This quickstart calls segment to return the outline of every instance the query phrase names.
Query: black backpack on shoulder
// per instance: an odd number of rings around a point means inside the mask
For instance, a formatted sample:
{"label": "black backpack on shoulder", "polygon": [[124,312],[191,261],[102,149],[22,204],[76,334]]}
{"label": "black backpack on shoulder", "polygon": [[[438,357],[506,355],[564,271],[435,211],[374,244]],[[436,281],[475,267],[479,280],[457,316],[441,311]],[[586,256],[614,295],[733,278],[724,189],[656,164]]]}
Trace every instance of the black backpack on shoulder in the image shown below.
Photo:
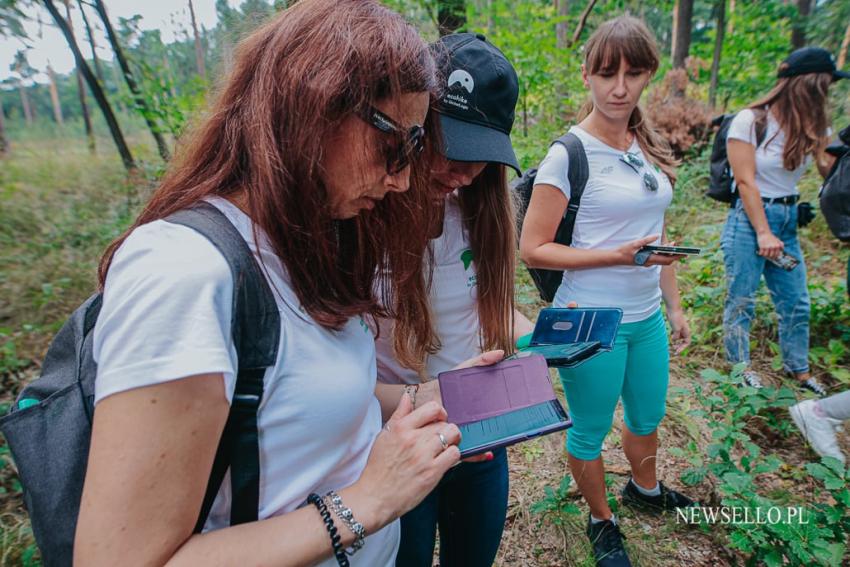
{"label": "black backpack on shoulder", "polygon": [[[102,305],[102,295],[98,292],[79,307],[55,336],[42,364],[40,377],[25,387],[8,414],[0,419],[0,429],[5,437],[17,468],[34,535],[44,564],[49,567],[71,567],[73,559],[73,547],[92,430],[94,389],[97,367],[92,354],[93,330]],[[232,500],[230,523],[234,525],[257,520],[260,480],[257,411],[263,395],[265,369],[275,363],[280,333],[280,317],[274,297],[255,257],[238,231],[216,207],[203,202],[176,213],[163,220],[191,228],[207,238],[222,254],[230,267],[234,283],[231,329],[238,360],[236,386],[227,421],[219,443],[195,532],[201,531],[226,473],[229,469]]]}
{"label": "black backpack on shoulder", "polygon": [[[553,142],[564,146],[568,154],[568,178],[571,188],[568,206],[554,236],[553,242],[565,245],[570,245],[581,198],[589,177],[589,168],[585,151],[582,142],[575,134],[568,133]],[[563,278],[563,271],[533,268],[528,267],[528,270],[542,299],[548,303],[552,302]],[[521,233],[525,214],[532,195],[537,169],[530,169],[510,185],[517,196],[518,207],[517,224],[517,232]]]}
{"label": "black backpack on shoulder", "polygon": [[834,235],[843,242],[850,242],[850,125],[839,133],[840,143],[830,145],[826,151],[835,156],[836,160],[824,181],[820,191],[820,207],[827,224]]}
{"label": "black backpack on shoulder", "polygon": [[[729,163],[726,145],[729,127],[736,114],[728,114],[715,117],[712,121],[712,126],[718,128],[714,140],[710,157],[710,172],[709,187],[705,195],[720,202],[733,204],[737,198],[737,193],[734,189],[734,180]],[[755,124],[757,147],[761,146],[765,139],[767,123],[766,112],[762,109],[753,109],[756,116]]]}

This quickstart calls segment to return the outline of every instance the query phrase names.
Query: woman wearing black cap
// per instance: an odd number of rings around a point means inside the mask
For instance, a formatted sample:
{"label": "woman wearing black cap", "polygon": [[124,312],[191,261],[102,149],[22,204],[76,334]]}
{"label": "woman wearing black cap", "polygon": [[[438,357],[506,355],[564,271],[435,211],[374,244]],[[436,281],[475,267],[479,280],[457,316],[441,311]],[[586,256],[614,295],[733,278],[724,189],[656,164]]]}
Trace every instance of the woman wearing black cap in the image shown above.
{"label": "woman wearing black cap", "polygon": [[[779,320],[779,341],[785,370],[799,381],[800,386],[822,397],[826,393],[822,385],[811,376],[808,359],[810,306],[806,280],[806,269],[797,235],[799,194],[797,183],[815,156],[820,174],[827,175],[832,159],[824,153],[829,131],[826,103],[828,87],[837,79],[850,77],[848,73],[837,70],[832,56],[822,48],[808,47],[794,51],[780,66],[777,83],[768,94],[739,113],[730,124],[727,140],[728,157],[739,196],[729,213],[722,237],[727,279],[727,295],[724,312],[724,341],[727,359],[732,363],[750,363],[749,332],[755,309],[755,295],[763,275],[771,294]],[[760,377],[749,368],[744,373],[745,382],[752,387],[762,387]]]}
{"label": "woman wearing black cap", "polygon": [[[502,53],[479,34],[462,33],[444,37],[432,47],[444,77],[444,92],[435,108],[443,133],[443,149],[433,168],[431,186],[442,220],[434,228],[430,245],[432,256],[424,271],[430,279],[430,321],[420,321],[431,330],[434,348],[417,360],[399,355],[399,342],[412,335],[399,320],[394,326],[384,323],[377,341],[378,393],[387,416],[398,403],[402,390],[407,390],[416,405],[440,397],[435,376],[466,359],[492,349],[510,350],[515,338],[530,332],[534,326],[514,308],[515,249],[514,212],[507,184],[507,167],[520,171],[509,136],[513,124],[518,85],[516,73]],[[402,520],[402,536],[396,565],[406,567],[432,566],[437,525],[440,530],[440,566],[445,567],[490,567],[498,551],[507,510],[508,466],[504,448],[463,463],[449,471],[435,490]]]}

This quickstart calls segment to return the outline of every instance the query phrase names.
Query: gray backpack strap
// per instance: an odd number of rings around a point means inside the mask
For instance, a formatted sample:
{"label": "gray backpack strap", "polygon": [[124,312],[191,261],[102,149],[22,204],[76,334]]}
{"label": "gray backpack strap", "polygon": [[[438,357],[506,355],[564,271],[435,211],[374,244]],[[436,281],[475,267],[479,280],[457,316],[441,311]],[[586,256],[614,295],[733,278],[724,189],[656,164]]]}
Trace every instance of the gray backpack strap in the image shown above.
{"label": "gray backpack strap", "polygon": [[202,201],[190,209],[177,212],[164,220],[186,226],[195,230],[207,238],[222,254],[229,264],[234,282],[232,332],[238,358],[238,373],[229,415],[220,441],[195,531],[200,532],[205,523],[226,472],[230,469],[232,495],[230,524],[235,525],[258,520],[260,469],[257,412],[263,396],[263,380],[266,368],[275,364],[280,334],[280,317],[276,302],[266,279],[246,242],[238,231],[216,207]]}
{"label": "gray backpack strap", "polygon": [[572,242],[573,231],[582,196],[589,177],[589,167],[586,154],[581,140],[573,133],[569,132],[554,142],[563,145],[567,151],[569,164],[568,171],[568,178],[570,185],[570,199],[562,222],[558,230],[555,241],[567,245]]}

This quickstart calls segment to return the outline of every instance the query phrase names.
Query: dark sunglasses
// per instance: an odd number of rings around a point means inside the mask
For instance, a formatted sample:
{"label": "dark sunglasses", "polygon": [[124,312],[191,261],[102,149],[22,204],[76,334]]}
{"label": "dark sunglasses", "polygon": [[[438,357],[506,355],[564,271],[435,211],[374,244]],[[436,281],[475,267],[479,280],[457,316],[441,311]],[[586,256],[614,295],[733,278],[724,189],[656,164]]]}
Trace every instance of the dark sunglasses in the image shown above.
{"label": "dark sunglasses", "polygon": [[620,156],[620,160],[631,168],[640,175],[642,174],[642,179],[644,187],[650,191],[655,192],[658,190],[659,186],[657,179],[647,171],[642,170],[645,166],[644,161],[636,154],[630,152],[626,152]]}
{"label": "dark sunglasses", "polygon": [[404,139],[398,146],[388,148],[386,152],[386,170],[389,175],[395,175],[407,167],[412,159],[423,152],[425,131],[422,125],[414,125],[409,128],[405,137],[403,133],[404,129],[388,116],[369,104],[360,115],[362,119],[375,128],[385,133],[393,135]]}

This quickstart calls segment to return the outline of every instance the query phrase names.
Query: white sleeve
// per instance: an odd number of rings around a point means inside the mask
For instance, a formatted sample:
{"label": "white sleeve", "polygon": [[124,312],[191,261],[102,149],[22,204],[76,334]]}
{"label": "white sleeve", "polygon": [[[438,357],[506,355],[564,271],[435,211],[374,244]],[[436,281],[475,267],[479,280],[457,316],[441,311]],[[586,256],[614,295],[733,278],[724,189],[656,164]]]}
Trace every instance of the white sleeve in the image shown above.
{"label": "white sleeve", "polygon": [[160,221],[136,228],[116,252],[105,282],[102,308],[94,330],[93,353],[98,368],[95,385],[95,403],[114,393],[200,374],[223,373],[226,398],[231,401],[235,384],[236,354],[231,335],[231,321],[233,280],[228,264],[219,251],[203,236],[189,228]]}
{"label": "white sleeve", "polygon": [[534,181],[534,185],[545,184],[551,185],[560,189],[569,202],[571,189],[568,177],[569,160],[567,151],[563,144],[557,143],[553,143],[539,167]]}
{"label": "white sleeve", "polygon": [[754,124],[755,118],[754,112],[750,109],[744,109],[735,116],[730,124],[727,136],[727,140],[734,139],[743,141],[756,146],[756,136]]}

